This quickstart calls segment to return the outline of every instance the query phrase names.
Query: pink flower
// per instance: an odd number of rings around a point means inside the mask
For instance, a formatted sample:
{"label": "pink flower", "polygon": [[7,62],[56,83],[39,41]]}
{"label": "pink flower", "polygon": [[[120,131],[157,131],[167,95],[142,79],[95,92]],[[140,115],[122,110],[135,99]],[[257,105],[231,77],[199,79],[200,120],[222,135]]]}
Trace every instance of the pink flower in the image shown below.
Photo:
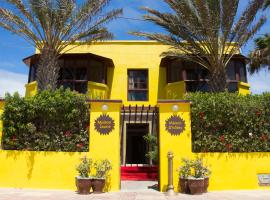
{"label": "pink flower", "polygon": [[70,137],[72,135],[71,131],[67,131],[63,134],[67,137]]}
{"label": "pink flower", "polygon": [[233,145],[229,143],[227,145],[226,143],[226,148],[229,152],[231,150],[232,146]]}
{"label": "pink flower", "polygon": [[199,116],[201,119],[204,118],[205,114],[204,112],[200,112],[199,115]]}
{"label": "pink flower", "polygon": [[12,141],[16,141],[17,140],[16,136],[12,136],[11,139]]}
{"label": "pink flower", "polygon": [[224,135],[223,135],[219,137],[219,140],[222,142],[226,141],[225,140],[225,139]]}
{"label": "pink flower", "polygon": [[85,145],[81,142],[76,145],[78,148],[81,148]]}

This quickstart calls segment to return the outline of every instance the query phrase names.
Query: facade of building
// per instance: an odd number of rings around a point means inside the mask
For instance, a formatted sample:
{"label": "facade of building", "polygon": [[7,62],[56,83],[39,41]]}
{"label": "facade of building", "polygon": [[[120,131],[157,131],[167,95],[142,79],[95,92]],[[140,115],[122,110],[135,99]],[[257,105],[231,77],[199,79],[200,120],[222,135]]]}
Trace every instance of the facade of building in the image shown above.
{"label": "facade of building", "polygon": [[[85,154],[96,159],[109,159],[112,163],[113,167],[108,185],[108,191],[119,191],[122,180],[159,180],[159,191],[166,191],[168,183],[168,165],[167,156],[168,152],[173,152],[174,156],[173,176],[174,190],[178,191],[178,175],[177,170],[183,157],[192,158],[199,156],[203,157],[211,166],[213,174],[210,180],[210,190],[239,189],[255,189],[262,188],[258,185],[257,174],[266,172],[269,167],[270,159],[269,153],[207,153],[199,154],[193,153],[191,149],[190,102],[182,100],[184,93],[198,91],[208,92],[208,71],[194,63],[174,58],[160,57],[161,53],[168,50],[169,46],[163,45],[154,41],[106,41],[78,47],[60,57],[60,66],[59,85],[88,95],[90,107],[90,151]],[[83,153],[45,152],[10,152],[2,150],[0,154],[0,162],[3,170],[0,170],[0,186],[9,187],[20,187],[74,189],[75,164]],[[239,53],[232,58],[227,71],[229,91],[245,95],[250,93],[247,81],[246,58]],[[39,57],[37,53],[23,60],[29,67],[29,82],[26,86],[26,96],[32,96],[37,92],[36,73],[36,67]],[[155,162],[144,155],[149,151],[149,146],[145,141],[143,137],[149,134],[158,137],[159,160]],[[16,181],[9,181],[8,176],[16,176]],[[9,169],[10,165],[21,168],[19,170]],[[102,128],[106,123],[106,130]]]}
{"label": "facade of building", "polygon": [[[122,100],[121,117],[121,164],[126,168],[122,167],[122,178],[129,179],[129,178],[138,179],[145,177],[137,177],[133,174],[139,174],[138,169],[125,166],[138,165],[147,165],[152,164],[152,160],[147,159],[145,156],[149,148],[142,137],[147,134],[157,135],[158,129],[158,113],[157,104],[158,100],[182,100],[185,93],[198,91],[209,92],[208,82],[208,73],[206,69],[199,65],[193,62],[189,62],[178,58],[167,57],[163,58],[160,56],[162,52],[169,50],[169,47],[154,41],[110,41],[108,42],[99,42],[92,45],[81,46],[61,56],[59,62],[60,64],[59,85],[88,95],[89,100]],[[247,59],[239,53],[233,57],[227,68],[228,86],[228,92],[238,92],[242,94],[249,94],[249,87],[247,80],[246,64]],[[31,95],[36,87],[36,69],[39,57],[38,53],[23,60],[29,67],[29,83],[27,86],[26,95]],[[156,174],[152,174],[152,178],[157,176],[157,169]],[[151,173],[155,170],[151,169]]]}

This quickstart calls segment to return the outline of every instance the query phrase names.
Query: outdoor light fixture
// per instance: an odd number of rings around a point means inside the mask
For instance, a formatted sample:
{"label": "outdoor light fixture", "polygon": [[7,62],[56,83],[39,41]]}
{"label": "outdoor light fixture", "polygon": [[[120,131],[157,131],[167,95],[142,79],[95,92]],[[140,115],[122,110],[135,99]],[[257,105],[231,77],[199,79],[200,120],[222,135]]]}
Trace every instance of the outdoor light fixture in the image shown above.
{"label": "outdoor light fixture", "polygon": [[179,106],[177,105],[173,105],[172,107],[172,111],[177,112],[179,110]]}
{"label": "outdoor light fixture", "polygon": [[105,104],[103,105],[102,106],[102,111],[108,111],[109,107],[109,106]]}

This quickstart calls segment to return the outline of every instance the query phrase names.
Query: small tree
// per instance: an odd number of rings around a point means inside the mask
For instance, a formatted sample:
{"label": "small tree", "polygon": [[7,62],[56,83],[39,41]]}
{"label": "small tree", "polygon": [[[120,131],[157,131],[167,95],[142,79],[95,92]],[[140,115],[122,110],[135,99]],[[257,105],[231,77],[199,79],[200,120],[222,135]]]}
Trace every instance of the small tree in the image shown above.
{"label": "small tree", "polygon": [[264,0],[254,0],[250,1],[247,7],[241,15],[240,19],[236,20],[236,16],[239,4],[239,0],[164,0],[165,3],[169,5],[173,13],[163,13],[157,10],[146,8],[142,8],[149,13],[143,16],[145,20],[152,22],[165,29],[168,33],[155,33],[133,32],[133,34],[155,40],[172,47],[170,51],[162,53],[162,56],[168,56],[179,57],[196,62],[206,68],[210,72],[209,85],[212,92],[221,92],[225,90],[227,86],[226,79],[226,67],[232,56],[238,53],[240,47],[242,47],[258,30],[265,22],[266,18],[262,16],[257,23],[253,24],[256,15],[263,5]]}

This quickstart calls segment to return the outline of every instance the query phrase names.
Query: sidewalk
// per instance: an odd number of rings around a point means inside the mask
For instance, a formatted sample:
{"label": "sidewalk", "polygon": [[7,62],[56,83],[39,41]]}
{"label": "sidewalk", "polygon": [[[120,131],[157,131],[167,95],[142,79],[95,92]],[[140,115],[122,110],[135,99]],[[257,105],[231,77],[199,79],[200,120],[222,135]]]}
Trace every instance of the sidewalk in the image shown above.
{"label": "sidewalk", "polygon": [[0,200],[152,200],[177,200],[175,199],[184,200],[270,200],[270,190],[260,190],[238,191],[224,191],[210,192],[202,195],[194,196],[181,194],[171,197],[169,197],[161,193],[154,191],[145,191],[119,192],[99,194],[81,195],[76,194],[76,192],[63,190],[41,190],[19,189],[0,189]]}

